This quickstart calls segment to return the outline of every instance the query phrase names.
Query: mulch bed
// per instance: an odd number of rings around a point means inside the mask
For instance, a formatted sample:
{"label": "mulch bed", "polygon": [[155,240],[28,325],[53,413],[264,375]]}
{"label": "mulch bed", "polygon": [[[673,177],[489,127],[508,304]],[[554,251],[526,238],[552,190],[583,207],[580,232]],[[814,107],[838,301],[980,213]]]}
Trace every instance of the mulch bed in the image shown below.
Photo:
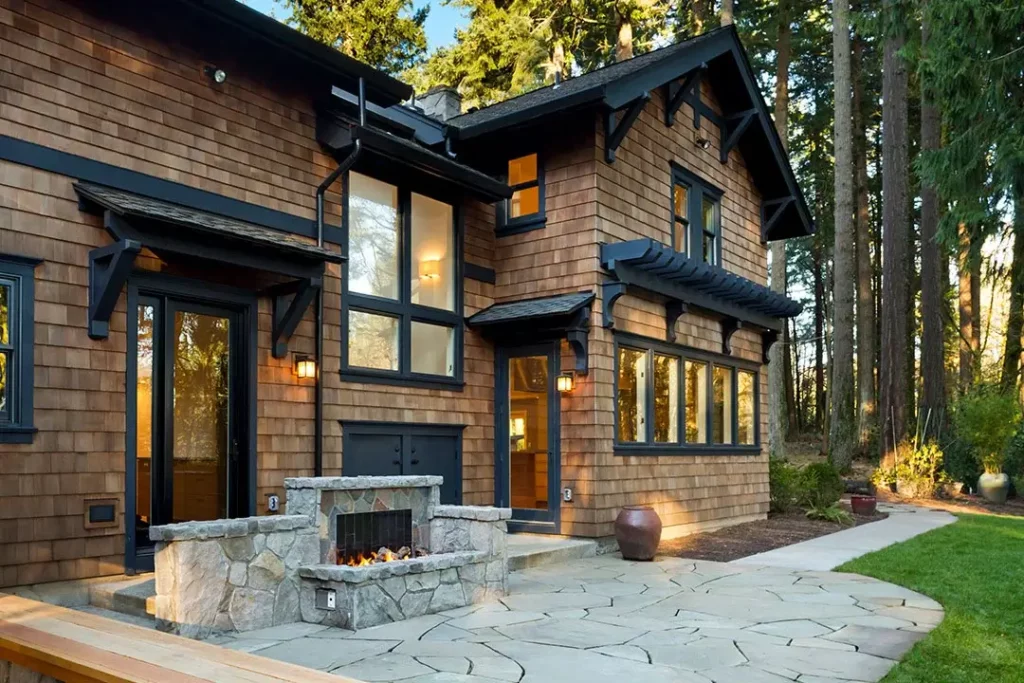
{"label": "mulch bed", "polygon": [[1024,500],[1020,496],[1011,499],[1002,505],[992,504],[979,497],[965,494],[960,494],[948,499],[914,499],[903,497],[885,490],[879,490],[876,494],[880,502],[906,503],[935,509],[939,509],[954,513],[965,513],[1003,515],[1024,517]]}
{"label": "mulch bed", "polygon": [[[767,520],[744,523],[709,532],[701,533],[661,542],[658,554],[704,560],[726,562],[826,535],[848,528],[828,521],[808,519],[802,509],[787,513],[770,513]],[[876,512],[873,516],[854,516],[854,527],[885,519],[888,515]]]}

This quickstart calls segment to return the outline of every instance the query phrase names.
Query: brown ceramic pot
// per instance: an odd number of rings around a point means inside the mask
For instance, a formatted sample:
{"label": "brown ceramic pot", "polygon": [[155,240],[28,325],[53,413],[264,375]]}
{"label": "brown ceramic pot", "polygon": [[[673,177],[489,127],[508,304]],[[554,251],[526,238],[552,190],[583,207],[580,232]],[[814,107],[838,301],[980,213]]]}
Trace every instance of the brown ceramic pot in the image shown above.
{"label": "brown ceramic pot", "polygon": [[875,514],[877,501],[875,496],[857,495],[852,495],[850,500],[853,513],[859,515],[871,515]]}
{"label": "brown ceramic pot", "polygon": [[662,522],[654,509],[648,506],[624,506],[618,515],[615,524],[615,533],[619,547],[624,559],[647,561],[654,559],[660,541],[662,530]]}

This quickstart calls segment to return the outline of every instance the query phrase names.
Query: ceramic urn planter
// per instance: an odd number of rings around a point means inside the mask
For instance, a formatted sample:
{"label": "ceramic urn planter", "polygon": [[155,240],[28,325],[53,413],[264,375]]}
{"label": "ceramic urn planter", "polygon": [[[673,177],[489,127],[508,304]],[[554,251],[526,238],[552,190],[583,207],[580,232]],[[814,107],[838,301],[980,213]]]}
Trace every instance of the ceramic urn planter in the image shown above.
{"label": "ceramic urn planter", "polygon": [[850,500],[852,509],[854,514],[866,516],[874,514],[876,510],[877,500],[875,496],[861,495],[852,495]]}
{"label": "ceramic urn planter", "polygon": [[985,473],[980,476],[978,484],[979,492],[984,499],[991,503],[1000,504],[1005,504],[1008,495],[1010,482],[1008,475],[1004,473],[993,474]]}
{"label": "ceramic urn planter", "polygon": [[623,559],[649,561],[654,558],[660,541],[662,530],[662,523],[656,511],[649,506],[624,506],[618,515],[615,524],[615,534]]}

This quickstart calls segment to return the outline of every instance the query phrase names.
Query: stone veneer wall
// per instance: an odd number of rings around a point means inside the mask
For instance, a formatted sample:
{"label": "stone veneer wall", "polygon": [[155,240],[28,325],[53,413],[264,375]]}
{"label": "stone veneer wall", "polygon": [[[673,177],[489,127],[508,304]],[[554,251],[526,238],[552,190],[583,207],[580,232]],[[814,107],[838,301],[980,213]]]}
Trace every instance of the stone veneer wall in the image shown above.
{"label": "stone veneer wall", "polygon": [[339,514],[408,509],[412,511],[412,540],[414,548],[430,548],[430,521],[433,509],[439,505],[439,488],[443,481],[441,476],[367,476],[363,477],[302,477],[285,479],[287,515],[307,515],[318,530],[322,562],[333,565],[336,561],[337,547],[336,519]]}
{"label": "stone veneer wall", "polygon": [[175,524],[150,528],[151,539],[156,541],[156,616],[159,628],[188,637],[203,638],[215,631],[245,631],[299,621],[299,567],[320,561],[318,535],[307,516],[286,515]]}

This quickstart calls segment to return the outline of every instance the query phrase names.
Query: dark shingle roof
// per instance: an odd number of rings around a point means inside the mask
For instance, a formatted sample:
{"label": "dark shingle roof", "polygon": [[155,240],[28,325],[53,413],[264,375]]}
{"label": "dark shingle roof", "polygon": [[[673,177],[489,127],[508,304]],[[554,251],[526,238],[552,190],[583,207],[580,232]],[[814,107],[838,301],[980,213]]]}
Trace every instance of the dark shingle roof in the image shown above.
{"label": "dark shingle roof", "polygon": [[596,296],[591,291],[573,293],[494,304],[470,317],[467,322],[471,327],[479,326],[569,315],[590,304]]}
{"label": "dark shingle roof", "polygon": [[200,232],[246,242],[259,246],[287,251],[300,256],[338,263],[344,260],[341,255],[328,249],[317,246],[294,235],[258,225],[113,188],[84,182],[76,182],[73,187],[81,197],[121,216],[142,218],[176,225]]}
{"label": "dark shingle roof", "polygon": [[681,42],[640,55],[631,59],[609,65],[564,81],[557,85],[550,85],[498,103],[449,119],[448,123],[460,129],[469,128],[525,110],[562,100],[582,99],[581,104],[589,100],[589,95],[593,95],[595,99],[601,97],[600,89],[606,85],[654,64],[673,57],[704,42],[709,41],[729,28],[721,28]]}

